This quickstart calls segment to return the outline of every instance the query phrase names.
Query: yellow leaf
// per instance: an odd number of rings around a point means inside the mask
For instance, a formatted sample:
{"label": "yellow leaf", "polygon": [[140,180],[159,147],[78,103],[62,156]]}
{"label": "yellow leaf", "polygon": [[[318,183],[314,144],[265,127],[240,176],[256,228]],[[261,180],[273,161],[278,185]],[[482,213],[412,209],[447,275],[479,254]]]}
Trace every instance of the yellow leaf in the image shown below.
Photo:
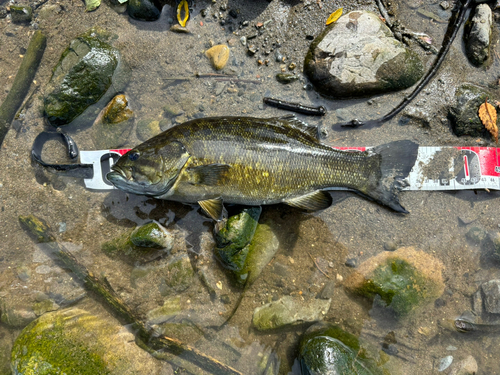
{"label": "yellow leaf", "polygon": [[331,14],[328,18],[326,22],[326,25],[329,25],[334,22],[338,20],[342,14],[343,10],[343,8],[339,8]]}
{"label": "yellow leaf", "polygon": [[[185,27],[188,19],[189,17],[189,10],[188,3],[186,0],[182,0],[179,4],[177,8],[177,19],[179,23],[182,27]],[[183,7],[184,9],[184,18],[181,18],[181,11]]]}
{"label": "yellow leaf", "polygon": [[478,114],[482,122],[485,127],[492,135],[498,144],[498,134],[497,119],[497,115],[495,107],[487,102],[487,98],[485,102],[479,107]]}

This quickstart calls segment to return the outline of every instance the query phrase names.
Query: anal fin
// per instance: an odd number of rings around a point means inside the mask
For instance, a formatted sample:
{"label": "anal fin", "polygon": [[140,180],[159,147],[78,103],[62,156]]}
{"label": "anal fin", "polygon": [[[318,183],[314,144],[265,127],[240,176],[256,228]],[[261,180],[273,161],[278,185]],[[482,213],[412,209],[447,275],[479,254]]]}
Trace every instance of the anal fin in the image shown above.
{"label": "anal fin", "polygon": [[222,220],[227,213],[223,205],[223,201],[221,197],[199,201],[198,203],[205,213],[213,219],[213,220],[218,221]]}
{"label": "anal fin", "polygon": [[314,211],[324,209],[329,207],[332,203],[332,199],[329,193],[319,190],[318,190],[311,193],[295,198],[287,200],[283,202],[291,206],[310,211]]}

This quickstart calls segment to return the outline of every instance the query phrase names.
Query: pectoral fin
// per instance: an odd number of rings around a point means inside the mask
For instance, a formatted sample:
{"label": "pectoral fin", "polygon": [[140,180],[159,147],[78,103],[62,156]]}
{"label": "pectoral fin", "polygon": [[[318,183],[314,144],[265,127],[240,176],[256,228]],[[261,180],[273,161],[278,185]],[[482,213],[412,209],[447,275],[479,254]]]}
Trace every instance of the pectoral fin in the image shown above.
{"label": "pectoral fin", "polygon": [[283,202],[291,206],[310,211],[314,211],[324,209],[330,206],[332,202],[331,196],[326,192],[320,190],[295,198],[287,200]]}
{"label": "pectoral fin", "polygon": [[223,205],[223,201],[221,197],[200,201],[198,203],[205,213],[213,219],[213,220],[218,221],[222,220],[227,213]]}
{"label": "pectoral fin", "polygon": [[189,182],[194,185],[198,185],[200,184],[207,185],[216,185],[223,180],[225,174],[229,169],[231,165],[225,164],[208,164],[210,165],[205,165],[189,168],[185,171],[189,176]]}

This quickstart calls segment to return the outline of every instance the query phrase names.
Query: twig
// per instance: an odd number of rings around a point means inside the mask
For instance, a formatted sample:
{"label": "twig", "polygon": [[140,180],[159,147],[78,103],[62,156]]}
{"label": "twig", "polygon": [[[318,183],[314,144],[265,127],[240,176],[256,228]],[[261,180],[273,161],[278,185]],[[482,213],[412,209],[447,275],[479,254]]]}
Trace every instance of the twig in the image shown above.
{"label": "twig", "polygon": [[325,273],[319,266],[315,258],[306,250],[306,251],[313,261],[319,271],[325,276],[329,279],[331,279],[328,274]]}
{"label": "twig", "polygon": [[174,338],[163,336],[156,337],[145,326],[138,316],[126,305],[109,285],[98,279],[65,248],[56,241],[49,226],[42,220],[33,215],[18,217],[21,225],[36,242],[45,242],[58,259],[68,268],[83,282],[85,287],[99,297],[113,313],[126,324],[132,324],[133,328],[137,330],[136,341],[139,346],[143,348],[147,347],[149,352],[159,359],[166,359],[162,350],[166,350],[176,355],[183,355],[184,359],[188,360],[203,369],[217,375],[242,375],[240,372],[186,344]]}

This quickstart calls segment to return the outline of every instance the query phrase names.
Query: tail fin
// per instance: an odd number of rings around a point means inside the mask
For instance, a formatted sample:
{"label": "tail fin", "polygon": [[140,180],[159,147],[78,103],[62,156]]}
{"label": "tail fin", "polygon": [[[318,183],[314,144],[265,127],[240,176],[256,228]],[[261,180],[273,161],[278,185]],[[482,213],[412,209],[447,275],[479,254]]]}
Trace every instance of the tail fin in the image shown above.
{"label": "tail fin", "polygon": [[401,180],[407,177],[415,163],[418,152],[418,145],[410,140],[392,142],[375,147],[372,151],[380,156],[380,177],[376,183],[376,186],[373,186],[362,193],[381,204],[389,207],[398,212],[409,213],[401,205],[399,201],[398,194],[402,187]]}

